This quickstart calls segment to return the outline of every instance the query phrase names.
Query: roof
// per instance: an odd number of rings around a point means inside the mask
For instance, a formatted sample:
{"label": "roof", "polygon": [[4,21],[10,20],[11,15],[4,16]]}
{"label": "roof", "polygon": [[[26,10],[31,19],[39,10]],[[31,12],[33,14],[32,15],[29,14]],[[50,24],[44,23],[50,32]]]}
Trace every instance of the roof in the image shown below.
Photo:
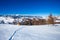
{"label": "roof", "polygon": [[57,19],[60,19],[60,16],[58,16]]}
{"label": "roof", "polygon": [[60,22],[60,20],[56,20],[55,22]]}

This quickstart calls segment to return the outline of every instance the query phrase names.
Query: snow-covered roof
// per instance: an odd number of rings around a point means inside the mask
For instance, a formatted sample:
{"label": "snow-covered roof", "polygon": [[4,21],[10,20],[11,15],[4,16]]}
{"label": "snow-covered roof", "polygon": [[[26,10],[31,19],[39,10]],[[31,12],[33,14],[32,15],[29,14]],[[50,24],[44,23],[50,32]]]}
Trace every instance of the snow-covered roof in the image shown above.
{"label": "snow-covered roof", "polygon": [[4,22],[11,22],[11,23],[15,20],[12,18],[7,18],[7,21],[5,18]]}
{"label": "snow-covered roof", "polygon": [[60,20],[56,20],[55,22],[60,22]]}
{"label": "snow-covered roof", "polygon": [[57,19],[60,19],[60,16],[58,16]]}
{"label": "snow-covered roof", "polygon": [[0,21],[5,19],[5,17],[0,17]]}
{"label": "snow-covered roof", "polygon": [[11,24],[14,20],[14,19],[10,17],[0,17],[0,21],[2,21],[2,20],[6,23],[10,22]]}

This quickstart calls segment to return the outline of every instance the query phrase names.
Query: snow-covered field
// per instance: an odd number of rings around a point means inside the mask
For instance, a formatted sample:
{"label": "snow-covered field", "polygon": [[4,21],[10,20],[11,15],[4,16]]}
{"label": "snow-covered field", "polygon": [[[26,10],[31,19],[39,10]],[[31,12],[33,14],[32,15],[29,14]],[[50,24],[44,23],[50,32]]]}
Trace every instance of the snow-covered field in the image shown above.
{"label": "snow-covered field", "polygon": [[60,40],[60,24],[58,25],[52,26],[54,25],[48,25],[50,26],[46,25],[40,25],[28,26],[21,25],[21,26],[16,25],[4,24],[0,24],[0,40]]}

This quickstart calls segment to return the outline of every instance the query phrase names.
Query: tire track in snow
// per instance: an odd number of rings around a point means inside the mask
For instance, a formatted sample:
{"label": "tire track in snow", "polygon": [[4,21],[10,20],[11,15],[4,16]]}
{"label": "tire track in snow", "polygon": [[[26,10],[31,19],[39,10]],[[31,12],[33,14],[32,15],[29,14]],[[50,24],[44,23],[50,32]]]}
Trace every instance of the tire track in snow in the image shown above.
{"label": "tire track in snow", "polygon": [[8,39],[11,40],[12,39],[16,32],[26,27],[22,27],[14,31],[10,38]]}

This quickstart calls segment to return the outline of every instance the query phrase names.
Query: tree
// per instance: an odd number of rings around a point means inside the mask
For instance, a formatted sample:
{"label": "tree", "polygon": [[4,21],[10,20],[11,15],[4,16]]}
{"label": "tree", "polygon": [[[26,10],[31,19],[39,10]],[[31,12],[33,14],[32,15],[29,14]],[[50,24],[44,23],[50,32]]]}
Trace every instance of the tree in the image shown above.
{"label": "tree", "polygon": [[47,20],[48,24],[54,24],[54,18],[51,13],[48,17],[48,22]]}
{"label": "tree", "polygon": [[0,23],[4,24],[5,22],[2,20]]}
{"label": "tree", "polygon": [[32,25],[32,21],[31,23],[32,20],[28,18],[29,19],[24,19],[24,22],[21,24],[26,25]]}

